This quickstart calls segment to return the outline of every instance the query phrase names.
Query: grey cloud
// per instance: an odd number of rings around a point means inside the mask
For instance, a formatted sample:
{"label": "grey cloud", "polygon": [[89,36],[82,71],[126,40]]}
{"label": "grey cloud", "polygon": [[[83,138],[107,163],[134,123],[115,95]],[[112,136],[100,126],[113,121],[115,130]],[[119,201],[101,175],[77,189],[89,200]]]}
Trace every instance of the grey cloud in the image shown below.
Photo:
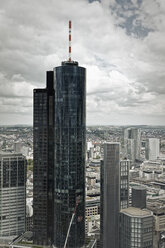
{"label": "grey cloud", "polygon": [[[134,0],[126,1],[104,0],[100,1],[69,0],[64,0],[60,1],[54,0],[35,0],[32,5],[29,1],[21,0],[22,1],[15,0],[9,1],[1,0],[0,5],[1,9],[0,14],[0,54],[1,58],[0,63],[0,108],[2,119],[10,122],[15,121],[18,123],[22,114],[24,117],[24,122],[31,121],[30,112],[32,117],[32,98],[33,88],[38,87],[45,87],[45,71],[59,65],[61,61],[67,59],[68,53],[68,21],[72,16],[73,24],[73,59],[79,60],[80,65],[87,67],[87,97],[88,123],[92,122],[98,115],[104,124],[114,118],[116,121],[120,121],[120,116],[125,116],[131,123],[132,113],[136,113],[135,120],[147,121],[155,123],[164,121],[162,114],[164,110],[165,103],[162,97],[165,91],[164,82],[165,77],[164,68],[165,57],[164,34],[165,22],[163,18],[164,9],[162,1],[157,0],[155,5],[155,0]],[[9,117],[9,113],[14,117]],[[160,13],[159,18],[157,13]]]}

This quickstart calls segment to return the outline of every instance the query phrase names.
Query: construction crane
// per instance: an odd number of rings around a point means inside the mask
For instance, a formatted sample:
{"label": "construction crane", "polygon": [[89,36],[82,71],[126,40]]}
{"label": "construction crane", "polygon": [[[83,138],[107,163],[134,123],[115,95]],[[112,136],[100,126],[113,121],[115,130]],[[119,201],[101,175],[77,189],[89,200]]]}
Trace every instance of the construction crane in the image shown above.
{"label": "construction crane", "polygon": [[80,198],[80,194],[77,198],[76,203],[73,214],[72,215],[71,219],[67,233],[66,240],[65,241],[64,248],[66,248],[67,243],[70,231],[71,226],[74,219],[74,217],[76,213],[77,207],[79,203]]}

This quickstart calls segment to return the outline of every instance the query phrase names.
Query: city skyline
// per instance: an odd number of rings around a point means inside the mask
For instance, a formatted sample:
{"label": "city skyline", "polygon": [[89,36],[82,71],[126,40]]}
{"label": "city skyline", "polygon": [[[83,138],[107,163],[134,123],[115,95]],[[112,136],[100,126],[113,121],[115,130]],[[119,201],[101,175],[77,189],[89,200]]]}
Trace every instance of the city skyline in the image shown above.
{"label": "city skyline", "polygon": [[28,124],[32,125],[32,93],[34,88],[40,87],[44,87],[45,77],[44,72],[58,65],[62,61],[68,59],[68,20],[72,19],[73,25],[72,59],[80,62],[82,66],[88,69],[87,78],[87,125],[140,125],[144,124],[153,125],[163,125],[165,120],[164,114],[165,104],[164,98],[165,88],[163,85],[165,76],[164,69],[164,63],[165,59],[164,54],[165,49],[164,40],[164,28],[165,22],[163,19],[165,11],[165,2],[161,0],[153,1],[149,0],[128,0],[124,2],[120,0],[114,0],[92,1],[82,0],[78,1],[74,0],[53,1],[49,0],[45,5],[44,1],[35,1],[32,6],[30,2],[22,1],[15,0],[11,2],[2,0],[0,4],[1,9],[0,13],[1,25],[0,32],[1,36],[0,47],[1,62],[0,67],[0,110],[1,118],[0,125],[7,124]]}

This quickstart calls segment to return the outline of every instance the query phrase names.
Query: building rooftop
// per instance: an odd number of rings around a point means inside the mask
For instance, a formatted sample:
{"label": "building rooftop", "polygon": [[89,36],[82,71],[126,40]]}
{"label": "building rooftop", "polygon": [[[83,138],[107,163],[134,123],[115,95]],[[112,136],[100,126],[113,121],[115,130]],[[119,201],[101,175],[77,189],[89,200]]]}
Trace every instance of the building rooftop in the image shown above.
{"label": "building rooftop", "polygon": [[64,65],[74,65],[78,66],[78,62],[76,61],[64,61],[61,63],[64,67]]}
{"label": "building rooftop", "polygon": [[130,208],[123,209],[119,212],[124,213],[130,216],[137,217],[141,217],[150,216],[152,215],[151,211],[150,211],[146,209],[141,209],[132,207],[128,207]]}
{"label": "building rooftop", "polygon": [[135,186],[133,186],[132,189],[141,190],[146,190],[146,187],[139,185]]}
{"label": "building rooftop", "polygon": [[18,152],[20,153],[16,152],[10,152],[0,151],[0,157],[5,157],[18,156],[23,156],[22,153]]}

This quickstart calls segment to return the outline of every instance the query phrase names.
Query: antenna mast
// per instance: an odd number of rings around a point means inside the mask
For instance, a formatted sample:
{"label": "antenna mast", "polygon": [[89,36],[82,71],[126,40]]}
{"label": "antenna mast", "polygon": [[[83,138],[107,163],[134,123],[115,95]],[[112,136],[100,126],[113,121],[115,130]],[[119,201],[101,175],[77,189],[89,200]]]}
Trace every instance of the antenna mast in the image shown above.
{"label": "antenna mast", "polygon": [[69,62],[71,62],[71,21],[69,21]]}

